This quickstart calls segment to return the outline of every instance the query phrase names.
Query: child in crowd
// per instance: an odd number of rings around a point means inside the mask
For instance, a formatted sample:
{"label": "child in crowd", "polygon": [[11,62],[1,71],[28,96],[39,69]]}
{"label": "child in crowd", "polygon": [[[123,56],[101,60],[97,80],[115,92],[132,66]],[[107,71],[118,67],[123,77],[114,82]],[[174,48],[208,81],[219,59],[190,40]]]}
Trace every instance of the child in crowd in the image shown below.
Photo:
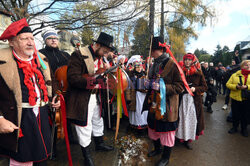
{"label": "child in crowd", "polygon": [[207,108],[207,112],[211,113],[213,112],[212,108],[212,104],[217,101],[216,96],[217,98],[217,91],[215,86],[214,85],[214,81],[212,77],[209,77],[208,81],[207,82],[208,89],[207,92],[207,106],[206,104]]}

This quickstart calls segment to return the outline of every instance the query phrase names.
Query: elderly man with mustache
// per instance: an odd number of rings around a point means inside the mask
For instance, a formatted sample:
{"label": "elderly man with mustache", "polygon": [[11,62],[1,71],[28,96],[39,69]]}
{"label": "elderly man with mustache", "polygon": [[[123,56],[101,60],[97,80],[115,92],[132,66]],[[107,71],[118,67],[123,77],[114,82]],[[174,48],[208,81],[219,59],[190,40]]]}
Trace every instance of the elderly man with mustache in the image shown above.
{"label": "elderly man with mustache", "polygon": [[[32,32],[25,18],[11,24],[3,33],[0,38],[0,40],[8,40],[10,48],[0,49],[0,106],[0,155],[2,155],[10,158],[10,166],[19,166],[46,165],[46,161],[50,153],[51,134],[48,115],[48,105],[50,98],[52,101],[52,107],[59,108],[61,103],[59,101],[55,103],[55,97],[52,99],[52,83],[50,74],[50,70],[46,61],[42,61],[47,67],[47,69],[44,65],[42,69],[39,61],[38,54],[35,50],[35,44]],[[39,54],[41,59],[45,60],[45,55]]]}

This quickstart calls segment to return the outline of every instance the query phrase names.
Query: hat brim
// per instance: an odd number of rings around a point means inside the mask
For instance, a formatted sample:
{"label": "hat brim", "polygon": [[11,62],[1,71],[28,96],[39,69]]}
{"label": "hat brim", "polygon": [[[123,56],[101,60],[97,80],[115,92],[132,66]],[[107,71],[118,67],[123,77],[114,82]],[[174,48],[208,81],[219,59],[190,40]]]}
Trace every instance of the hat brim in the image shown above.
{"label": "hat brim", "polygon": [[104,43],[100,42],[96,40],[92,40],[92,41],[100,44],[110,49],[114,48],[113,47],[112,45],[110,46]]}

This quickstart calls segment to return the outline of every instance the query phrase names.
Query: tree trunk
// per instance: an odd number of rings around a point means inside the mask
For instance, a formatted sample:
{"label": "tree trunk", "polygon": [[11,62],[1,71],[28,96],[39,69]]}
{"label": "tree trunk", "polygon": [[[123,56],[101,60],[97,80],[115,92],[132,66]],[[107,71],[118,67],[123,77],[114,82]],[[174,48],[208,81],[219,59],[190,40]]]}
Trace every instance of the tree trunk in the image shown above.
{"label": "tree trunk", "polygon": [[150,0],[149,4],[150,6],[149,23],[149,29],[150,35],[154,35],[154,22],[155,8],[155,0]]}
{"label": "tree trunk", "polygon": [[160,31],[160,35],[163,39],[164,41],[164,0],[161,0],[161,22]]}

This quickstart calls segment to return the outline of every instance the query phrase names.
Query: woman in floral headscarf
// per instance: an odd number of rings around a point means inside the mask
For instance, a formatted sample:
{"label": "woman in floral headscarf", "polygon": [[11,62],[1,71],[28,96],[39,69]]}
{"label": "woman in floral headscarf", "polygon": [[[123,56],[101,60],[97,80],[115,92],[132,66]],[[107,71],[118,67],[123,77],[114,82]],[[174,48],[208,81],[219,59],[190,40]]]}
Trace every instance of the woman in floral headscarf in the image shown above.
{"label": "woman in floral headscarf", "polygon": [[145,72],[143,70],[142,61],[141,63],[141,58],[136,58],[130,57],[134,58],[129,61],[132,66],[131,67],[129,72],[128,72],[131,82],[130,88],[126,91],[126,97],[129,108],[129,119],[130,127],[134,129],[136,129],[136,131],[146,131],[143,129],[147,129],[147,118],[148,112],[146,111],[142,113],[142,108],[146,95],[146,91],[144,87]]}
{"label": "woman in floral headscarf", "polygon": [[[192,128],[197,131],[196,132],[189,128],[189,132],[194,132],[192,133],[188,133],[188,136],[182,133],[188,130],[186,126],[184,129],[184,124],[181,129],[181,122],[179,125],[179,128],[176,137],[184,141],[184,145],[189,149],[192,149],[190,145],[191,140],[198,139],[198,136],[203,134],[204,126],[204,117],[202,101],[202,95],[207,89],[207,85],[199,63],[197,58],[194,54],[188,53],[184,55],[183,59],[182,68],[184,72],[185,76],[190,88],[194,95],[192,98],[189,94],[189,96],[186,96],[186,99],[193,102],[184,102],[185,95],[184,93],[182,102],[186,104],[186,106],[182,107],[180,105],[180,109],[189,109],[188,115],[190,116],[189,119],[190,123],[191,122],[193,118],[195,122],[197,118],[197,126],[195,126],[195,124],[188,123],[192,125],[188,126]],[[196,113],[196,117],[189,115],[193,112],[193,113]],[[184,131],[183,132],[178,134],[180,130]],[[192,105],[192,103],[194,105],[194,109]],[[181,117],[184,118],[186,117]],[[196,134],[196,139],[195,137]],[[195,112],[194,111],[195,108]]]}

